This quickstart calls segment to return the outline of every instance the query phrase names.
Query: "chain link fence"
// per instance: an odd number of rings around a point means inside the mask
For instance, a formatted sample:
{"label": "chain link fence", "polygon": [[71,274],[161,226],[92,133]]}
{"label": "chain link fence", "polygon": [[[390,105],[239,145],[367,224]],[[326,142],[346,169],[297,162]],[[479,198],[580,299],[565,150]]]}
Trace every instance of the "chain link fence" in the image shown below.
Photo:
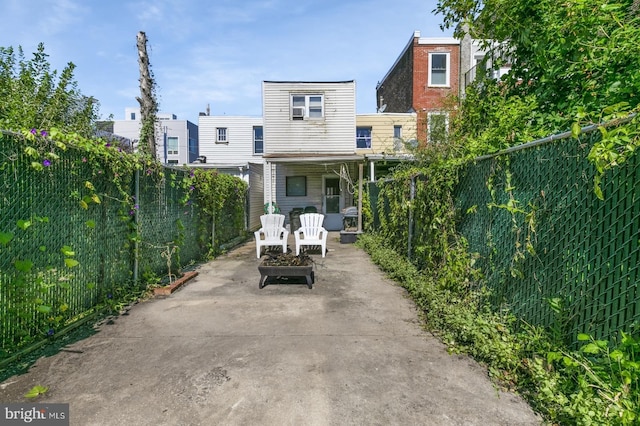
{"label": "chain link fence", "polygon": [[[454,193],[458,231],[467,239],[469,252],[478,254],[476,265],[483,273],[483,282],[490,291],[489,301],[495,309],[507,308],[521,319],[531,324],[550,327],[560,332],[568,344],[574,344],[578,333],[589,333],[597,338],[612,339],[619,330],[631,330],[640,323],[640,155],[634,155],[626,162],[607,172],[603,178],[604,201],[594,194],[595,167],[586,159],[591,147],[602,135],[597,131],[591,131],[577,140],[567,134],[551,137],[525,147],[478,159],[460,172],[460,180]],[[421,262],[418,246],[426,233],[433,232],[429,222],[435,219],[410,209],[406,213],[406,230],[395,230],[397,249],[406,251],[416,264]],[[403,189],[407,196],[416,198],[406,206],[428,204],[429,193],[421,189],[420,178],[415,178],[411,184],[417,190]],[[377,192],[370,189],[372,205],[380,205]],[[376,215],[373,227],[381,222]],[[408,183],[384,182],[393,185]]]}
{"label": "chain link fence", "polygon": [[[101,308],[143,292],[151,279],[159,280],[205,258],[217,243],[225,243],[242,235],[246,230],[224,212],[217,215],[215,243],[211,237],[212,218],[199,209],[190,193],[192,189],[180,184],[191,172],[177,169],[149,170],[118,177],[119,188],[115,182],[109,164],[85,160],[86,153],[71,148],[58,153],[59,158],[38,169],[33,167],[32,159],[25,151],[25,142],[21,135],[0,132],[0,334],[0,360],[7,358],[21,349],[44,340]],[[135,206],[123,200],[122,188],[134,198]],[[97,195],[100,202],[91,202],[91,194]]]}
{"label": "chain link fence", "polygon": [[637,154],[605,175],[603,187],[604,200],[598,199],[594,192],[595,167],[587,159],[590,148],[600,137],[600,132],[593,131],[579,139],[567,138],[479,161],[466,170],[460,182],[456,196],[456,203],[463,215],[458,229],[468,239],[470,251],[479,253],[479,266],[484,273],[487,286],[492,290],[491,301],[495,307],[506,306],[519,317],[530,323],[559,328],[570,342],[580,333],[588,333],[600,338],[613,338],[618,330],[628,330],[640,323],[640,164]]}

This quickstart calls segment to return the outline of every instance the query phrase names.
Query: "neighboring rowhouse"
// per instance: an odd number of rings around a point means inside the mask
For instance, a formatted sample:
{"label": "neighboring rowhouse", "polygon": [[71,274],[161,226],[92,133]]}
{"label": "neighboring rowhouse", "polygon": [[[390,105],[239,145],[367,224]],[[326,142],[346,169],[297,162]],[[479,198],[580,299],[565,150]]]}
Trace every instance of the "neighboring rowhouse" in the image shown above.
{"label": "neighboring rowhouse", "polygon": [[[250,188],[262,187],[264,205],[276,205],[287,218],[287,224],[295,222],[297,215],[304,211],[316,211],[325,215],[324,227],[329,231],[341,230],[343,226],[342,210],[347,207],[354,206],[359,176],[359,165],[364,165],[364,156],[356,154],[355,80],[328,82],[280,81],[263,81],[264,159],[263,173],[259,175],[250,172]],[[250,226],[258,225],[259,214],[264,213],[251,206]]]}
{"label": "neighboring rowhouse", "polygon": [[[156,127],[156,147],[158,160],[167,165],[182,165],[194,162],[198,157],[199,144],[198,129],[197,125],[187,120],[178,120],[175,114],[158,113]],[[136,148],[140,137],[140,132],[142,125],[139,108],[125,108],[125,120],[113,120],[113,133],[134,141],[134,148]]]}
{"label": "neighboring rowhouse", "polygon": [[374,181],[386,175],[391,167],[395,166],[400,161],[413,159],[413,150],[417,145],[417,136],[416,132],[417,118],[417,113],[374,113],[370,114],[356,114],[356,153],[366,156],[367,168],[365,180]]}
{"label": "neighboring rowhouse", "polygon": [[481,65],[487,68],[489,77],[499,78],[510,70],[508,55],[496,44],[491,44],[488,50],[483,49],[480,42],[467,35],[461,40],[449,37],[421,37],[420,31],[415,31],[409,41],[387,73],[376,87],[377,112],[396,113],[416,112],[417,116],[417,136],[419,144],[430,143],[441,143],[446,141],[448,128],[448,110],[456,104],[456,98],[463,96],[465,88],[479,75],[477,67]]}
{"label": "neighboring rowhouse", "polygon": [[400,113],[413,112],[417,113],[417,134],[419,143],[430,142],[441,142],[447,123],[446,100],[451,95],[458,95],[460,75],[460,41],[454,38],[445,37],[439,38],[422,38],[419,31],[415,32],[391,68],[376,87],[377,108],[379,112],[393,112]]}
{"label": "neighboring rowhouse", "polygon": [[213,116],[201,114],[199,118],[200,146],[201,161],[190,166],[201,168],[211,168],[223,173],[239,177],[250,184],[249,195],[249,227],[256,230],[260,225],[259,217],[262,212],[264,201],[262,175],[263,177],[263,160],[262,155],[264,151],[263,117],[241,116]]}
{"label": "neighboring rowhouse", "polygon": [[[198,125],[200,137],[200,153],[201,163],[192,166],[207,168],[214,168],[221,172],[239,177],[249,183],[249,170],[252,164],[263,165],[262,157],[264,146],[263,139],[263,117],[239,116],[220,116],[200,115]],[[258,200],[262,206],[262,197]]]}

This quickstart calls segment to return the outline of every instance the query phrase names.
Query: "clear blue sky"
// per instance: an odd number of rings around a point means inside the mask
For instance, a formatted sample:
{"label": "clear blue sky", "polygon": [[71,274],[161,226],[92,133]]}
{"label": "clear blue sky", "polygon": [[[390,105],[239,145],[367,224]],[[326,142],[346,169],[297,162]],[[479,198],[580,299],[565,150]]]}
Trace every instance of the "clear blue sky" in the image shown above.
{"label": "clear blue sky", "polygon": [[265,80],[320,81],[356,80],[357,113],[375,113],[375,87],[395,61],[415,30],[427,37],[452,36],[452,31],[443,34],[439,27],[443,17],[432,13],[437,0],[322,0],[147,0],[131,1],[107,0],[0,0],[0,47],[22,47],[27,57],[31,57],[39,42],[43,42],[52,68],[61,71],[69,61],[76,65],[75,78],[82,93],[100,100],[100,118],[124,119],[124,108],[137,106],[139,69],[137,61],[136,36],[139,31],[146,32],[152,70],[156,81],[160,110],[197,123],[198,115],[209,103],[212,115],[262,115],[261,82]]}

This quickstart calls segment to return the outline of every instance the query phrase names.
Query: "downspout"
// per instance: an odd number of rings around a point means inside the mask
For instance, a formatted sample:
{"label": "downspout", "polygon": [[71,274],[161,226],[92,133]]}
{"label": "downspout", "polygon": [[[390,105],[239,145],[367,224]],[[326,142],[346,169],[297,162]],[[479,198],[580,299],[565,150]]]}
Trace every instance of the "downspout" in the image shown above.
{"label": "downspout", "polygon": [[271,209],[273,204],[272,182],[273,178],[273,165],[270,161],[266,163],[268,170],[268,182],[265,182],[265,185],[268,192],[267,197],[267,214],[271,213]]}

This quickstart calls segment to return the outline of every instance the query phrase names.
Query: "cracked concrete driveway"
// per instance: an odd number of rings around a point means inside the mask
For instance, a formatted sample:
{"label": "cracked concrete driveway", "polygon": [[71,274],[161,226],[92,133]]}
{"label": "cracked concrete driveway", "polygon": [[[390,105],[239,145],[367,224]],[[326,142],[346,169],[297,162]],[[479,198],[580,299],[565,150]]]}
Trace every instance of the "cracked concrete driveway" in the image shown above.
{"label": "cracked concrete driveway", "polygon": [[260,277],[254,244],[249,242],[198,268],[199,275],[171,296],[147,300],[132,306],[127,315],[102,323],[95,335],[74,343],[53,356],[40,358],[27,373],[9,378],[0,385],[0,402],[25,402],[24,394],[35,385],[49,386],[49,391],[36,402],[70,403],[70,425],[488,425],[541,425],[542,421],[519,396],[498,391],[490,381],[484,368],[468,357],[448,354],[443,344],[421,328],[418,312],[404,290],[385,277],[363,251],[350,244],[339,244],[339,233],[330,233],[327,256],[312,255],[315,261],[315,283],[310,290],[304,282],[274,283],[258,289]]}

